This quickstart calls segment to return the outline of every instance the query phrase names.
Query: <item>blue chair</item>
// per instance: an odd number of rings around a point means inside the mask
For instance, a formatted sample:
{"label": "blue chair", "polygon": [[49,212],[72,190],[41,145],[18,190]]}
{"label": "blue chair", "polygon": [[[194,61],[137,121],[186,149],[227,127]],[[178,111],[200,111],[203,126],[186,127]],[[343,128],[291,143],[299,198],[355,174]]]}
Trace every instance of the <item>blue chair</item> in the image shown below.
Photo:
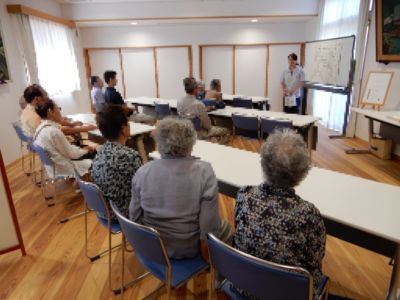
{"label": "blue chair", "polygon": [[[33,141],[31,137],[26,135],[24,132],[20,121],[16,121],[11,123],[20,141],[20,149],[22,157],[22,169],[24,173],[28,176],[29,176],[34,172],[35,154],[32,150],[31,145]],[[24,151],[24,149],[28,150],[30,158],[29,159],[29,170],[25,170],[25,158],[26,154]]]}
{"label": "blue chair", "polygon": [[215,107],[217,105],[217,101],[215,100],[208,99],[204,99],[203,101],[202,99],[203,104],[207,107]]}
{"label": "blue chair", "polygon": [[[122,246],[119,245],[112,247],[112,235],[120,234],[121,230],[119,223],[115,223],[111,222],[111,218],[110,211],[106,204],[103,194],[96,184],[83,181],[78,178],[77,180],[81,191],[84,197],[85,205],[85,254],[90,260],[92,262],[100,258],[105,254],[108,254],[109,276],[109,288],[116,293],[118,293],[119,289],[112,289],[111,255],[111,251]],[[108,249],[105,250],[95,255],[91,256],[88,253],[88,218],[87,214],[91,211],[96,212],[96,216],[100,224],[104,227],[108,229]]]}
{"label": "blue chair", "polygon": [[237,114],[232,114],[233,132],[233,134],[234,138],[237,133],[237,129],[240,129],[242,131],[240,135],[249,138],[255,138],[260,139],[259,126],[259,121],[257,116],[252,116]]}
{"label": "blue chair", "polygon": [[160,103],[154,102],[155,106],[155,110],[156,114],[158,120],[160,120],[167,116],[171,114],[171,112],[170,108],[169,103]]}
{"label": "blue chair", "polygon": [[[30,145],[30,149],[36,153],[39,157],[42,165],[40,172],[40,183],[42,195],[47,202],[48,207],[54,206],[56,201],[57,193],[57,180],[67,180],[74,177],[73,175],[57,174],[56,172],[55,165],[44,148],[43,148],[35,142]],[[53,195],[49,196],[46,196],[45,193],[46,188],[50,181],[53,186]],[[48,166],[52,170],[51,173],[46,176],[44,166]],[[48,201],[53,199],[52,204]]]}
{"label": "blue chair", "polygon": [[[202,259],[200,254],[193,258],[181,259],[173,259],[168,257],[166,249],[159,233],[153,228],[135,223],[122,216],[115,204],[111,202],[111,206],[119,221],[124,236],[135,250],[136,256],[142,265],[152,274],[166,285],[167,293],[167,299],[170,299],[171,289],[180,287],[194,276],[204,271],[208,268],[207,262]],[[122,265],[122,279],[124,275],[124,259]],[[140,277],[136,281],[147,275],[145,274]],[[125,288],[124,286],[121,288],[122,292]]]}
{"label": "blue chair", "polygon": [[249,108],[249,109],[253,108],[252,99],[237,98],[233,98],[233,107],[238,107]]}
{"label": "blue chair", "polygon": [[189,114],[180,114],[179,117],[187,120],[191,121],[195,130],[197,131],[201,129],[201,121],[199,117],[195,115]]}
{"label": "blue chair", "polygon": [[[277,264],[260,259],[240,251],[222,242],[212,234],[207,235],[211,267],[211,286],[214,291],[214,278],[216,272],[227,280],[220,286],[224,292],[232,299],[238,300],[247,299],[231,290],[230,285],[240,289],[257,298],[263,299],[298,300],[313,300],[313,279],[309,272],[302,268]],[[326,276],[321,285],[319,292],[319,296],[325,295],[325,300],[328,294],[327,290],[328,286],[328,279]]]}
{"label": "blue chair", "polygon": [[261,130],[260,128],[261,134],[261,138],[264,138],[265,133],[267,136],[271,134],[276,130],[282,130],[286,128],[292,129],[293,127],[293,122],[292,120],[282,119],[262,118],[260,118],[260,123]]}

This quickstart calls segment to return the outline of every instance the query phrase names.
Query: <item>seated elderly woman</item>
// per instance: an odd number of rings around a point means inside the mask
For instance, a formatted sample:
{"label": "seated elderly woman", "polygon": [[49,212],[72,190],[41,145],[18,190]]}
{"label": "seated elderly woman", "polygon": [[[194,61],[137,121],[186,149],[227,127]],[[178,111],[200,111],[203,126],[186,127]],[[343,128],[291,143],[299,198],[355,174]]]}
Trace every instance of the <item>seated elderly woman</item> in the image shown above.
{"label": "seated elderly woman", "polygon": [[146,164],[137,171],[132,182],[132,198],[130,206],[130,219],[148,226],[153,227],[159,231],[168,251],[169,256],[177,259],[193,257],[201,253],[206,257],[207,249],[205,240],[208,232],[213,233],[223,240],[228,241],[231,237],[230,225],[225,221],[221,221],[219,214],[218,201],[218,188],[216,176],[210,164],[192,156],[191,152],[196,139],[196,133],[190,121],[182,119],[176,119],[168,117],[160,121],[155,136],[157,144],[161,157]]}
{"label": "seated elderly woman", "polygon": [[[37,128],[33,137],[34,141],[40,146],[46,150],[55,166],[56,174],[73,175],[77,172],[82,176],[87,173],[92,164],[92,160],[87,158],[92,158],[95,151],[92,147],[88,146],[81,148],[70,144],[60,128],[59,123],[62,117],[60,112],[60,108],[50,99],[48,101],[39,103],[36,107],[36,112],[42,121]],[[53,176],[53,171],[51,167],[45,166],[49,176]]]}
{"label": "seated elderly woman", "polygon": [[205,99],[209,99],[216,100],[216,105],[214,106],[218,109],[223,108],[226,106],[224,102],[223,103],[221,88],[221,81],[218,79],[213,79],[210,83],[210,90],[207,91],[205,95]]}
{"label": "seated elderly woman", "polygon": [[310,272],[314,280],[314,296],[322,279],[322,273],[321,268],[325,250],[326,233],[324,223],[319,211],[314,205],[300,198],[296,193],[294,189],[307,175],[310,165],[305,143],[302,137],[291,130],[286,130],[271,134],[261,148],[261,162],[265,180],[261,185],[242,187],[238,193],[235,211],[235,218],[236,232],[234,240],[234,245],[237,249],[262,259],[282,264],[305,268]]}
{"label": "seated elderly woman", "polygon": [[[141,167],[142,162],[138,152],[124,145],[130,136],[130,128],[126,114],[123,107],[119,105],[107,105],[97,114],[96,118],[97,124],[103,136],[107,141],[99,150],[93,164],[91,171],[91,178],[98,186],[103,193],[107,203],[113,200],[124,216],[128,217],[129,211],[129,205],[131,198],[131,184],[132,178],[136,172]],[[111,220],[116,221],[116,217],[111,210]]]}

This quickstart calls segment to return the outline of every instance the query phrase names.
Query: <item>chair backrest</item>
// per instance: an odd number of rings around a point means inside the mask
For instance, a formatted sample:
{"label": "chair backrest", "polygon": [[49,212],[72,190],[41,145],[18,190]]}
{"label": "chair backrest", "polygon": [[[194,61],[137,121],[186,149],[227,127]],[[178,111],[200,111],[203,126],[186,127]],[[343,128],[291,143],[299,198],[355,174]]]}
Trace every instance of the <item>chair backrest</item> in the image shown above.
{"label": "chair backrest", "polygon": [[233,106],[236,107],[250,108],[250,110],[253,106],[252,105],[252,99],[237,98],[233,98]]}
{"label": "chair backrest", "polygon": [[43,165],[48,166],[53,166],[54,164],[50,157],[44,148],[39,145],[36,143],[32,143],[30,147],[32,151],[36,152],[38,155]]}
{"label": "chair backrest", "polygon": [[23,130],[22,127],[21,122],[19,121],[14,121],[16,122],[12,122],[12,125],[15,130],[18,137],[21,141],[22,142],[28,143],[28,144],[32,143],[32,138],[26,135]]}
{"label": "chair backrest", "polygon": [[170,107],[169,103],[160,103],[154,102],[155,106],[155,113],[156,111],[157,118],[161,119],[165,117],[166,116],[170,115],[171,111],[170,112]]}
{"label": "chair backrest", "polygon": [[102,192],[96,184],[80,180],[79,177],[76,177],[77,182],[78,180],[79,187],[84,197],[86,203],[91,209],[104,215],[105,216],[109,216],[109,210],[107,206]]}
{"label": "chair backrest", "polygon": [[201,129],[201,121],[199,117],[195,115],[191,114],[180,114],[179,117],[186,119],[192,122],[194,129],[197,131]]}
{"label": "chair backrest", "polygon": [[292,120],[272,119],[266,118],[262,118],[260,119],[261,125],[261,131],[264,133],[268,134],[268,135],[273,133],[276,130],[287,128],[293,128],[293,122]]}
{"label": "chair backrest", "polygon": [[123,233],[125,237],[135,250],[135,253],[141,258],[151,263],[156,263],[160,265],[165,266],[166,268],[170,265],[166,250],[159,234],[156,230],[150,227],[138,224],[124,217],[116,206],[112,201],[110,206],[117,217]]}
{"label": "chair backrest", "polygon": [[311,299],[312,293],[312,278],[307,270],[299,268],[276,264],[252,256],[231,247],[227,245],[218,239],[212,234],[208,234],[208,246],[211,265],[215,268],[217,272],[231,282],[236,287],[260,299],[274,299],[287,300],[292,299],[307,300]]}
{"label": "chair backrest", "polygon": [[206,99],[202,100],[202,101],[205,106],[213,106],[215,107],[217,103],[217,101],[215,100],[209,99]]}
{"label": "chair backrest", "polygon": [[250,116],[238,114],[232,114],[232,119],[233,125],[237,128],[243,129],[245,130],[258,131],[259,129],[259,121],[257,116]]}

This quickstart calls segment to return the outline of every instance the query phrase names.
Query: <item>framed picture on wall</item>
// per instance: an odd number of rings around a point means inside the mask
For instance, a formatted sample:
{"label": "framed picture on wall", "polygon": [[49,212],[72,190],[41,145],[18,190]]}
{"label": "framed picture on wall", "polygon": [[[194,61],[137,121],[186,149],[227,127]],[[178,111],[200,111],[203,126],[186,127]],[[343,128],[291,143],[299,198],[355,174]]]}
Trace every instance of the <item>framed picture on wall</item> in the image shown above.
{"label": "framed picture on wall", "polygon": [[0,85],[1,83],[5,83],[10,79],[9,74],[9,72],[6,59],[5,50],[3,41],[1,33],[1,30],[0,32]]}
{"label": "framed picture on wall", "polygon": [[400,61],[400,0],[377,0],[376,3],[376,60],[380,62],[387,62]]}

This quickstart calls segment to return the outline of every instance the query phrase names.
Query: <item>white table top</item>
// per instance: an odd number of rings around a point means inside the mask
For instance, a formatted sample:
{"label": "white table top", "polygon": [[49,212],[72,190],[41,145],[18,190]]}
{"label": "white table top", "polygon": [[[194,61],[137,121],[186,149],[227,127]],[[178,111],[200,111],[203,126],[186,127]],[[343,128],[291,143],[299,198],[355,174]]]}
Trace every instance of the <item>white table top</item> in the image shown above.
{"label": "white table top", "polygon": [[400,127],[400,111],[378,111],[370,109],[363,109],[354,107],[350,109],[353,111],[372,118],[395,126]]}
{"label": "white table top", "polygon": [[[136,123],[129,121],[130,129],[130,136],[134,136],[147,133],[152,131],[155,130],[155,127],[140,123]],[[70,116],[67,116],[75,121],[79,121],[85,124],[96,124],[95,118],[95,114],[89,113],[87,114],[80,114],[68,115]],[[102,135],[99,129],[97,129],[89,132],[92,134],[98,136],[102,136]]]}
{"label": "white table top", "polygon": [[259,96],[252,96],[238,95],[234,95],[223,93],[222,95],[222,99],[226,101],[233,101],[233,97],[234,98],[252,99],[252,103],[262,103],[267,102],[270,100],[269,97]]}
{"label": "white table top", "polygon": [[[400,243],[400,219],[399,215],[400,207],[400,187],[376,182],[316,167],[312,167],[305,180],[295,189],[299,196],[315,205],[320,211],[323,216],[354,228]],[[211,164],[219,181],[238,187],[246,185],[259,185],[263,180],[259,154],[230,147],[203,141],[196,141],[192,154]],[[152,152],[149,157],[158,158],[159,152]]]}
{"label": "white table top", "polygon": [[265,110],[251,109],[236,107],[227,106],[223,109],[219,109],[214,111],[209,112],[210,115],[225,117],[231,117],[233,113],[236,113],[244,115],[263,117],[293,120],[293,127],[302,127],[307,126],[314,123],[320,119],[309,115],[287,114],[288,113],[281,112],[263,111]]}
{"label": "white table top", "polygon": [[136,97],[134,98],[129,98],[125,100],[126,103],[131,104],[142,105],[151,106],[155,106],[154,102],[161,103],[167,103],[169,104],[171,108],[177,108],[177,100],[175,99],[164,99],[160,98],[142,97]]}

